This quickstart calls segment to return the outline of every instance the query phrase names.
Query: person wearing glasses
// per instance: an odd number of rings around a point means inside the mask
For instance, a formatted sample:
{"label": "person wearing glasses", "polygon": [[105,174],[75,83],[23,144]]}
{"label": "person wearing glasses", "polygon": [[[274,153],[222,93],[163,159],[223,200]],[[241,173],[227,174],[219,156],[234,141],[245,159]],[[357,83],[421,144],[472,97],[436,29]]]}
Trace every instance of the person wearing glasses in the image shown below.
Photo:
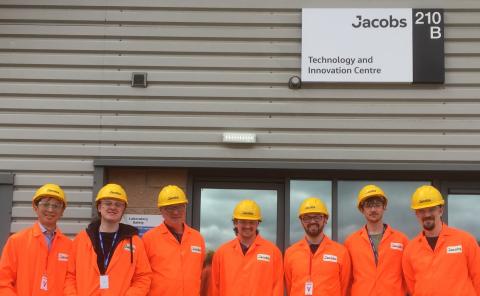
{"label": "person wearing glasses", "polygon": [[180,296],[193,295],[198,296],[200,292],[202,268],[205,257],[205,243],[204,239],[198,231],[190,227],[185,223],[186,217],[186,206],[188,201],[184,192],[180,187],[173,185],[167,185],[159,192],[157,203],[160,212],[164,220],[162,224],[148,231],[144,234],[143,239],[148,257],[150,261],[153,273],[152,283],[149,295],[162,296],[167,296],[175,295]]}
{"label": "person wearing glasses", "polygon": [[368,295],[372,295],[406,296],[406,283],[404,282],[402,270],[402,258],[404,249],[408,242],[407,236],[401,232],[384,223],[383,218],[384,212],[386,211],[388,200],[386,195],[380,187],[373,185],[368,185],[360,189],[357,200],[357,207],[365,218],[366,224],[346,239],[345,244],[350,254],[352,263],[352,271],[351,296]]}
{"label": "person wearing glasses", "polygon": [[66,207],[66,199],[64,191],[57,184],[45,184],[37,190],[33,197],[32,205],[38,220],[30,227],[10,236],[4,247],[0,261],[0,295],[4,296],[15,295],[62,295],[63,291],[68,262],[72,246],[71,240],[63,234],[57,226],[57,221],[61,218]]}
{"label": "person wearing glasses", "polygon": [[351,270],[351,264],[348,252],[344,246],[332,240],[325,235],[323,231],[328,219],[329,215],[328,211],[323,201],[315,197],[309,197],[302,202],[299,208],[298,213],[299,220],[305,231],[305,237],[288,248],[285,253],[284,264],[286,288],[289,296],[319,295],[340,296],[347,296]]}
{"label": "person wearing glasses", "polygon": [[99,218],[88,225],[87,229],[79,233],[74,239],[71,259],[69,262],[64,295],[147,295],[151,281],[151,270],[142,240],[138,237],[138,230],[134,227],[120,222],[128,204],[127,194],[121,186],[116,184],[106,184],[98,193],[96,199],[96,206]]}
{"label": "person wearing glasses", "polygon": [[232,217],[236,237],[220,246],[214,254],[211,269],[211,288],[209,292],[211,296],[240,296],[244,295],[255,296],[284,296],[282,255],[277,246],[271,242],[265,239],[259,234],[258,229],[259,224],[262,220],[261,209],[255,201],[251,200],[243,200],[238,203],[234,209]]}

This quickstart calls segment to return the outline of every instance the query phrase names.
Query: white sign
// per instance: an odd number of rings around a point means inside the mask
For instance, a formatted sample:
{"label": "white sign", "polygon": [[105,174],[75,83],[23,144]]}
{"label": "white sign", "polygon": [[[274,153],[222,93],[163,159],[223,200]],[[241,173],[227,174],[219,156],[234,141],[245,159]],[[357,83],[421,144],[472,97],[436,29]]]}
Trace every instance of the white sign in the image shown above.
{"label": "white sign", "polygon": [[139,231],[139,235],[142,236],[146,231],[159,225],[163,222],[163,217],[160,215],[153,215],[131,214],[125,214],[122,222],[129,225],[136,227]]}
{"label": "white sign", "polygon": [[302,18],[302,82],[376,82],[409,83],[413,81],[412,66],[412,38],[412,9],[303,9]]}

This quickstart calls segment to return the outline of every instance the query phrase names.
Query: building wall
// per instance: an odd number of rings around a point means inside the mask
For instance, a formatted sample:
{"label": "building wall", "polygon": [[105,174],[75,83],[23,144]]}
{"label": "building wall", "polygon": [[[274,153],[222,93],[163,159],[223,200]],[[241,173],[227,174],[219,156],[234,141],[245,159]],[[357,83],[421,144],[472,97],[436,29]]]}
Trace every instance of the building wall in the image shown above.
{"label": "building wall", "polygon": [[[399,163],[403,162],[450,163],[478,163],[480,158],[480,3],[476,1],[422,1],[421,7],[445,8],[446,43],[446,83],[442,86],[378,85],[340,85],[310,86],[297,90],[287,89],[288,78],[300,74],[301,27],[301,7],[419,7],[418,1],[194,1],[119,1],[1,0],[0,9],[0,170],[15,173],[12,232],[32,223],[33,214],[30,203],[34,190],[45,182],[56,182],[65,188],[70,202],[61,226],[65,232],[73,234],[83,227],[91,217],[94,165],[95,158],[257,160]],[[243,131],[257,133],[257,144],[241,147],[225,145],[220,141],[223,131]],[[145,89],[130,87],[131,72],[148,71],[149,86]]]}

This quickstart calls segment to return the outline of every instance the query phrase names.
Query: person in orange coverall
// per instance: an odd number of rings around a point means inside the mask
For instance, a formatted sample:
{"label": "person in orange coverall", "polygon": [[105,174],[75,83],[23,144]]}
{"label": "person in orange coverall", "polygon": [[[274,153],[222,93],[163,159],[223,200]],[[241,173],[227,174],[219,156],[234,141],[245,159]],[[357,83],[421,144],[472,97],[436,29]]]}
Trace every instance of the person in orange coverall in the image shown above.
{"label": "person in orange coverall", "polygon": [[234,229],[237,237],[219,247],[213,257],[211,271],[211,287],[209,294],[215,296],[283,296],[283,277],[282,256],[280,251],[277,246],[263,238],[258,232],[258,227],[262,217],[260,208],[257,203],[252,200],[243,200],[236,205],[233,214],[233,219]]}
{"label": "person in orange coverall", "polygon": [[444,200],[440,192],[434,186],[421,186],[412,194],[411,207],[415,212],[417,219],[424,230],[410,241],[404,252],[403,261],[403,269],[409,293],[413,296],[480,296],[480,250],[476,240],[470,233],[448,226],[442,222],[442,216],[444,212]]}
{"label": "person in orange coverall", "polygon": [[200,292],[201,278],[203,263],[205,256],[205,243],[203,238],[198,231],[190,227],[185,223],[186,213],[186,205],[188,201],[184,192],[180,187],[173,185],[168,185],[161,190],[158,196],[158,207],[164,219],[162,224],[148,231],[143,237],[146,250],[153,272],[152,284],[149,295],[156,296],[168,296],[172,295],[181,296],[198,296]]}
{"label": "person in orange coverall", "polygon": [[66,200],[64,191],[57,184],[45,184],[36,191],[32,202],[34,210],[38,218],[34,225],[11,236],[4,247],[0,263],[0,295],[4,296],[25,295],[31,296],[40,295],[62,295],[63,291],[68,262],[70,255],[72,244],[71,240],[63,234],[57,226],[57,222],[63,214],[66,207]]}
{"label": "person in orange coverall", "polygon": [[79,233],[74,240],[73,245],[72,257],[69,262],[64,295],[73,295],[88,296],[92,295],[113,296],[125,295],[130,296],[143,296],[148,294],[151,281],[151,270],[142,240],[138,236],[138,230],[132,226],[120,223],[128,203],[127,194],[121,186],[116,184],[106,184],[98,193],[96,199],[96,205],[99,215],[99,220],[88,225],[87,229]]}
{"label": "person in orange coverall", "polygon": [[298,216],[305,231],[305,237],[301,240],[289,247],[286,251],[284,261],[285,278],[287,291],[287,295],[292,296],[298,296],[311,295],[318,296],[322,295],[337,296],[343,296],[347,295],[351,269],[350,257],[346,248],[342,245],[333,241],[324,234],[323,230],[329,216],[328,211],[324,203],[319,198],[313,197],[309,197],[302,202],[298,211]]}
{"label": "person in orange coverall", "polygon": [[380,187],[373,185],[367,185],[361,189],[358,195],[357,204],[358,209],[364,216],[366,221],[366,225],[356,232],[352,234],[346,239],[345,244],[349,252],[352,262],[352,277],[351,296],[381,296],[385,295],[394,296],[406,296],[406,286],[404,282],[402,268],[402,261],[403,251],[408,242],[407,236],[401,232],[392,228],[391,226],[383,223],[383,214],[386,209],[388,201],[387,197],[384,192]]}

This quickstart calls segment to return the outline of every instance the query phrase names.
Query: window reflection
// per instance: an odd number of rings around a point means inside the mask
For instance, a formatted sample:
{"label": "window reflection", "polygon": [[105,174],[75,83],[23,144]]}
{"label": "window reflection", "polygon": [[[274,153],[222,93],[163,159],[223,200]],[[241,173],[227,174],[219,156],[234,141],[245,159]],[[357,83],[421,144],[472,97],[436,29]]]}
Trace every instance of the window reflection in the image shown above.
{"label": "window reflection", "polygon": [[389,200],[387,210],[384,215],[384,222],[405,233],[409,238],[413,238],[420,231],[420,227],[413,212],[410,208],[411,195],[419,186],[431,184],[430,182],[422,181],[338,181],[338,203],[339,239],[340,243],[344,241],[348,235],[356,231],[365,224],[364,216],[357,210],[357,196],[362,187],[369,184],[375,184],[383,189]]}
{"label": "window reflection", "polygon": [[477,216],[480,211],[480,195],[470,195],[448,194],[448,224],[454,227],[459,228],[468,232],[475,236],[478,242],[480,243],[480,228],[478,227]]}
{"label": "window reflection", "polygon": [[234,238],[232,219],[233,210],[237,203],[245,199],[251,199],[258,203],[262,212],[263,220],[260,224],[259,229],[261,235],[271,242],[276,243],[277,220],[277,190],[226,189],[201,188],[200,231],[205,239],[207,249],[214,250],[224,243]]}
{"label": "window reflection", "polygon": [[328,235],[331,239],[332,235],[331,219],[332,215],[332,181],[304,180],[291,180],[290,183],[290,245],[304,237],[304,230],[300,223],[297,215],[299,206],[304,199],[313,196],[322,199],[325,203],[330,214],[329,219],[324,229],[324,233]]}

